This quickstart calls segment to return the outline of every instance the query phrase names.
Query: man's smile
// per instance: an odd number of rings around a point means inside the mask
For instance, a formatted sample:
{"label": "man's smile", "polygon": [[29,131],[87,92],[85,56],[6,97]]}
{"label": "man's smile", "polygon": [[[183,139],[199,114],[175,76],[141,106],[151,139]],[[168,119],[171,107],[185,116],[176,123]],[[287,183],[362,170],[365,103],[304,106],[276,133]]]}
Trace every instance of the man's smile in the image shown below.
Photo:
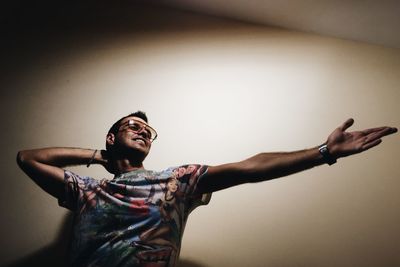
{"label": "man's smile", "polygon": [[147,145],[147,143],[145,139],[140,137],[136,137],[132,139],[134,140],[132,141],[134,141],[140,144]]}

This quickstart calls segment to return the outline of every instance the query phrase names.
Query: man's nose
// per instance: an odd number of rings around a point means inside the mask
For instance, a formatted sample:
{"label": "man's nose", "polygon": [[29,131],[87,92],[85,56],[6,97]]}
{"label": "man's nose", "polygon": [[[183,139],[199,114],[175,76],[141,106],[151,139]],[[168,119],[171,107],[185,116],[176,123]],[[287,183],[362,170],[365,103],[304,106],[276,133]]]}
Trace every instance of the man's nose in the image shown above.
{"label": "man's nose", "polygon": [[141,127],[137,132],[138,135],[140,135],[145,138],[149,138],[147,131],[146,132],[145,127]]}

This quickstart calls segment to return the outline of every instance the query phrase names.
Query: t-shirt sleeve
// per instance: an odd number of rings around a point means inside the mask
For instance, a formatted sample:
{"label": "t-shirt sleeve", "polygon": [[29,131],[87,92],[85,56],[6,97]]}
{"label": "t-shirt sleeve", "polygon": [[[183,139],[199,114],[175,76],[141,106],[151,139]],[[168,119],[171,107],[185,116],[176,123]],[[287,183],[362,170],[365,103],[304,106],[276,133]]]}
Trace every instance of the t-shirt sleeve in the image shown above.
{"label": "t-shirt sleeve", "polygon": [[65,170],[64,173],[64,178],[65,186],[64,195],[58,199],[58,204],[62,207],[64,207],[72,211],[76,211],[79,207],[84,198],[83,198],[85,191],[87,191],[91,184],[94,180],[93,178],[85,177],[80,176],[72,172]]}
{"label": "t-shirt sleeve", "polygon": [[195,193],[198,183],[207,172],[209,167],[206,165],[193,164],[191,165],[184,165],[177,168],[174,171],[177,176],[180,183],[180,190],[183,195],[184,193],[187,208],[190,212],[199,206],[208,204],[210,200],[212,195],[211,193],[197,194]]}

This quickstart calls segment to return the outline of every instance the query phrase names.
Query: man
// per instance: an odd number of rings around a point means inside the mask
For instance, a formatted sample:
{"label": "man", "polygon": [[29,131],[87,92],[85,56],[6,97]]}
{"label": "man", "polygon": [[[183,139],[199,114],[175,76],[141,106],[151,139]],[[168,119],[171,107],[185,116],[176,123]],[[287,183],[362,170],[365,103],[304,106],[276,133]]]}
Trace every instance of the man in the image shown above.
{"label": "man", "polygon": [[[76,148],[48,148],[20,151],[17,157],[18,164],[41,188],[58,199],[60,205],[73,211],[75,215],[71,254],[72,266],[94,266],[169,267],[174,266],[179,255],[181,240],[185,224],[189,214],[197,206],[207,204],[213,192],[240,184],[264,181],[284,176],[311,168],[325,163],[332,164],[339,158],[362,152],[379,144],[382,137],[397,132],[396,128],[382,127],[353,132],[345,131],[355,122],[351,118],[331,133],[323,145],[306,150],[282,153],[261,153],[243,161],[216,166],[207,166],[194,164],[169,168],[160,172],[151,171],[144,168],[143,163],[158,133],[149,125],[146,115],[142,112],[138,111],[120,119],[110,129],[106,138],[106,150],[96,150]],[[100,164],[116,176],[111,180],[98,180],[88,177],[83,177],[63,169],[66,166]]]}

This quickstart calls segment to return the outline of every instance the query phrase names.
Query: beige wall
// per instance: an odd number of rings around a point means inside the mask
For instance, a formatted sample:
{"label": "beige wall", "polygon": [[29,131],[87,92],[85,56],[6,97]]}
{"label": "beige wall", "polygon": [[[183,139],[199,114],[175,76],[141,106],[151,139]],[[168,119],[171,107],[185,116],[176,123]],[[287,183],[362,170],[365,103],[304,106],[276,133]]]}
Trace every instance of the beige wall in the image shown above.
{"label": "beige wall", "polygon": [[[150,169],[160,170],[173,165],[189,163],[219,164],[244,159],[262,151],[289,151],[321,145],[332,130],[350,116],[356,119],[353,129],[384,125],[399,126],[400,50],[246,24],[166,10],[135,9],[113,27],[99,21],[99,27],[73,27],[44,31],[24,31],[24,36],[13,36],[17,45],[9,48],[7,59],[4,63],[1,107],[3,122],[1,167],[3,171],[3,185],[1,189],[1,239],[0,264],[17,266],[48,265],[62,259],[63,248],[70,226],[68,213],[57,205],[57,201],[43,192],[16,167],[15,156],[19,149],[53,146],[103,148],[105,134],[109,126],[121,116],[138,109],[145,110],[160,135],[144,165]],[[215,193],[210,204],[195,211],[189,220],[183,241],[182,266],[190,267],[249,266],[257,267],[400,266],[400,235],[398,229],[400,222],[399,139],[398,135],[387,138],[381,146],[364,154],[340,160],[332,167],[324,166],[288,177],[262,183],[240,186]],[[98,177],[112,177],[98,166],[73,168],[77,172]]]}

